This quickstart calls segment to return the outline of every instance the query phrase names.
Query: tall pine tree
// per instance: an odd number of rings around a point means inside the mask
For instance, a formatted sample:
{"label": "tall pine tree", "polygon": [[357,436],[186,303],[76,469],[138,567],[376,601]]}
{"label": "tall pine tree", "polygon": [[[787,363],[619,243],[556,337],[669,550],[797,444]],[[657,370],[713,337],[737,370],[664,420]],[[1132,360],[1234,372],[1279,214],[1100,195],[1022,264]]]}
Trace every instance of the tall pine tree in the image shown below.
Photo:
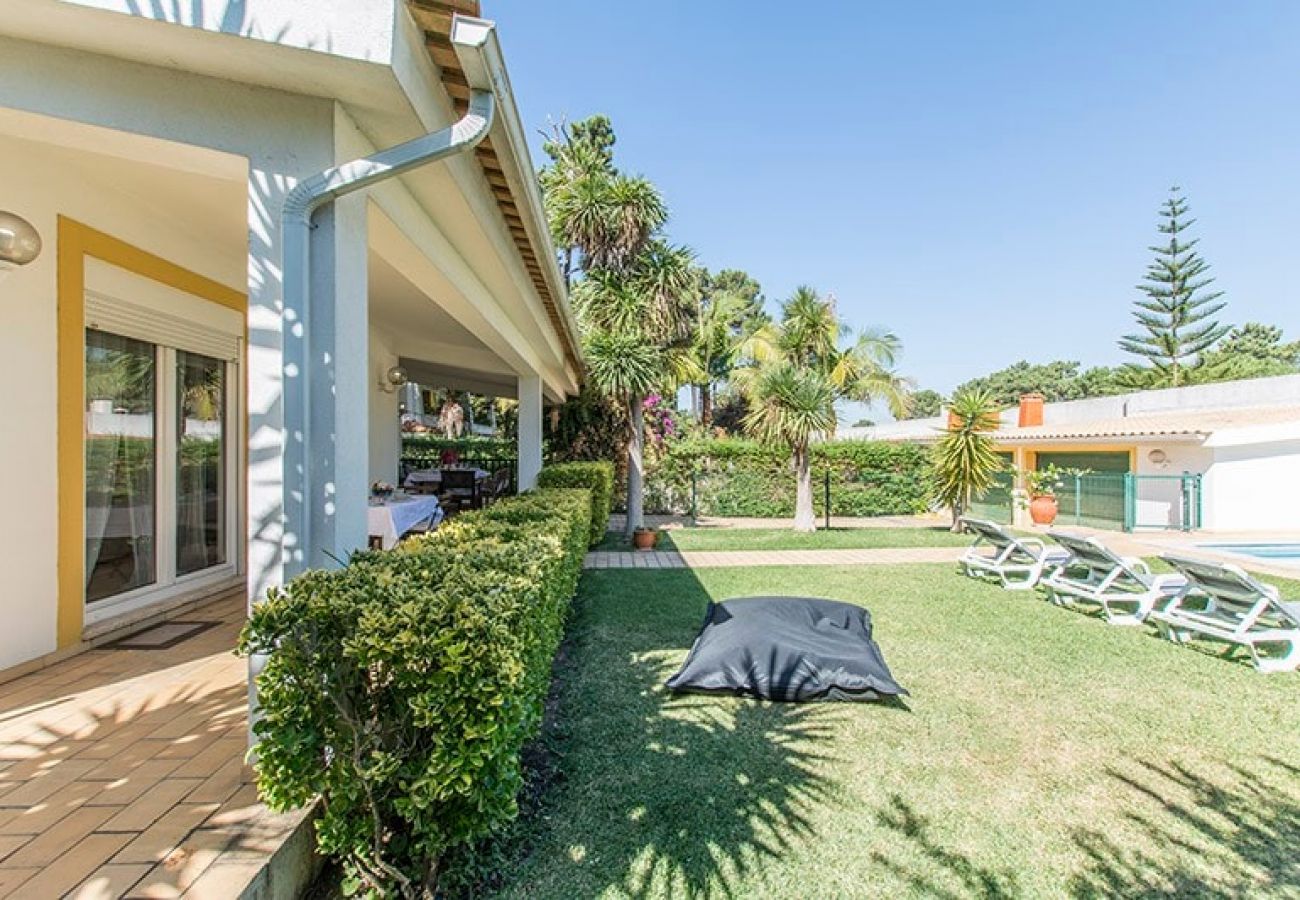
{"label": "tall pine tree", "polygon": [[1213,318],[1226,304],[1217,302],[1224,292],[1206,290],[1215,280],[1205,275],[1210,267],[1195,250],[1200,239],[1185,240],[1182,235],[1196,220],[1185,218],[1190,208],[1175,186],[1160,211],[1159,231],[1168,237],[1168,243],[1149,247],[1157,255],[1139,288],[1146,298],[1134,301],[1134,317],[1146,332],[1124,336],[1119,342],[1121,349],[1150,361],[1167,385],[1176,387],[1184,382],[1186,369],[1195,363],[1200,353],[1214,346],[1230,329]]}

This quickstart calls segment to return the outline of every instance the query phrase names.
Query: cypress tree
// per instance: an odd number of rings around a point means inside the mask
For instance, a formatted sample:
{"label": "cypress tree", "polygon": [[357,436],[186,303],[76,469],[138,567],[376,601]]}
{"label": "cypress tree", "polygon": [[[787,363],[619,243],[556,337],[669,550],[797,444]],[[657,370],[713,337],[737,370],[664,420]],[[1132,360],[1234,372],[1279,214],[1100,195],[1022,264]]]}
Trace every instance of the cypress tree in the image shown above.
{"label": "cypress tree", "polygon": [[1185,239],[1183,235],[1196,221],[1186,217],[1190,208],[1175,186],[1160,210],[1159,233],[1168,236],[1168,243],[1149,247],[1156,254],[1139,289],[1146,297],[1135,301],[1133,315],[1145,333],[1126,335],[1118,343],[1122,349],[1145,359],[1156,368],[1168,385],[1176,387],[1183,383],[1185,370],[1196,362],[1199,354],[1217,344],[1230,329],[1213,318],[1226,304],[1219,301],[1224,292],[1207,290],[1214,280],[1206,275],[1209,267],[1196,250],[1199,239]]}

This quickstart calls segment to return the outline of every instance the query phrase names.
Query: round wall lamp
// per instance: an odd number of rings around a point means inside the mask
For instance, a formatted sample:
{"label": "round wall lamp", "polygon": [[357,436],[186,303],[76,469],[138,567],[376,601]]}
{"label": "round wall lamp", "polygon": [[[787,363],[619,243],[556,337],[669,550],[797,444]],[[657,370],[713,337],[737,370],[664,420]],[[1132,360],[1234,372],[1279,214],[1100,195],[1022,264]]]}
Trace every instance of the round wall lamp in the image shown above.
{"label": "round wall lamp", "polygon": [[16,214],[0,210],[0,276],[17,267],[29,264],[39,256],[42,248],[42,243],[39,233],[29,222]]}
{"label": "round wall lamp", "polygon": [[400,366],[393,366],[386,371],[380,380],[379,385],[380,389],[387,393],[392,393],[409,382],[409,378],[405,370]]}
{"label": "round wall lamp", "polygon": [[1148,451],[1147,458],[1150,463],[1159,468],[1166,468],[1169,464],[1168,455],[1164,450],[1156,448]]}

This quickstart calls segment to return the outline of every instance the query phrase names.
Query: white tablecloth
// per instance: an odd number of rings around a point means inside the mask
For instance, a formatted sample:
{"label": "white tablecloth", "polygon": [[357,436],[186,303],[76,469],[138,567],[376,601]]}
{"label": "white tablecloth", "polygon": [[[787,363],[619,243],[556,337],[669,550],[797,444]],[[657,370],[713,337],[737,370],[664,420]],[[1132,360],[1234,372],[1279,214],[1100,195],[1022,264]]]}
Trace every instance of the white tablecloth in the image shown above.
{"label": "white tablecloth", "polygon": [[430,528],[434,527],[442,521],[445,514],[435,496],[418,496],[385,501],[382,505],[371,505],[368,509],[368,534],[381,538],[381,546],[385,549],[391,549],[408,530],[426,519],[430,519]]}
{"label": "white tablecloth", "polygon": [[[408,474],[404,483],[405,487],[412,488],[422,484],[440,485],[441,481],[441,468],[412,471]],[[489,475],[487,471],[480,469],[474,469],[476,481],[485,481]]]}

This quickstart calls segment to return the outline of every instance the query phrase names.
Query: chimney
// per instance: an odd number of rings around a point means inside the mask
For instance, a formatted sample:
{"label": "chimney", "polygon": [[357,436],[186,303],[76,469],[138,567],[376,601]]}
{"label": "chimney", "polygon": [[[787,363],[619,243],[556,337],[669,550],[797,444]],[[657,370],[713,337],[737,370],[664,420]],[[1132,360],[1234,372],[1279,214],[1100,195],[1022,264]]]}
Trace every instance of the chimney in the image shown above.
{"label": "chimney", "polygon": [[1044,408],[1045,398],[1043,394],[1036,392],[1022,394],[1019,399],[1019,405],[1018,428],[1030,427],[1044,425]]}

